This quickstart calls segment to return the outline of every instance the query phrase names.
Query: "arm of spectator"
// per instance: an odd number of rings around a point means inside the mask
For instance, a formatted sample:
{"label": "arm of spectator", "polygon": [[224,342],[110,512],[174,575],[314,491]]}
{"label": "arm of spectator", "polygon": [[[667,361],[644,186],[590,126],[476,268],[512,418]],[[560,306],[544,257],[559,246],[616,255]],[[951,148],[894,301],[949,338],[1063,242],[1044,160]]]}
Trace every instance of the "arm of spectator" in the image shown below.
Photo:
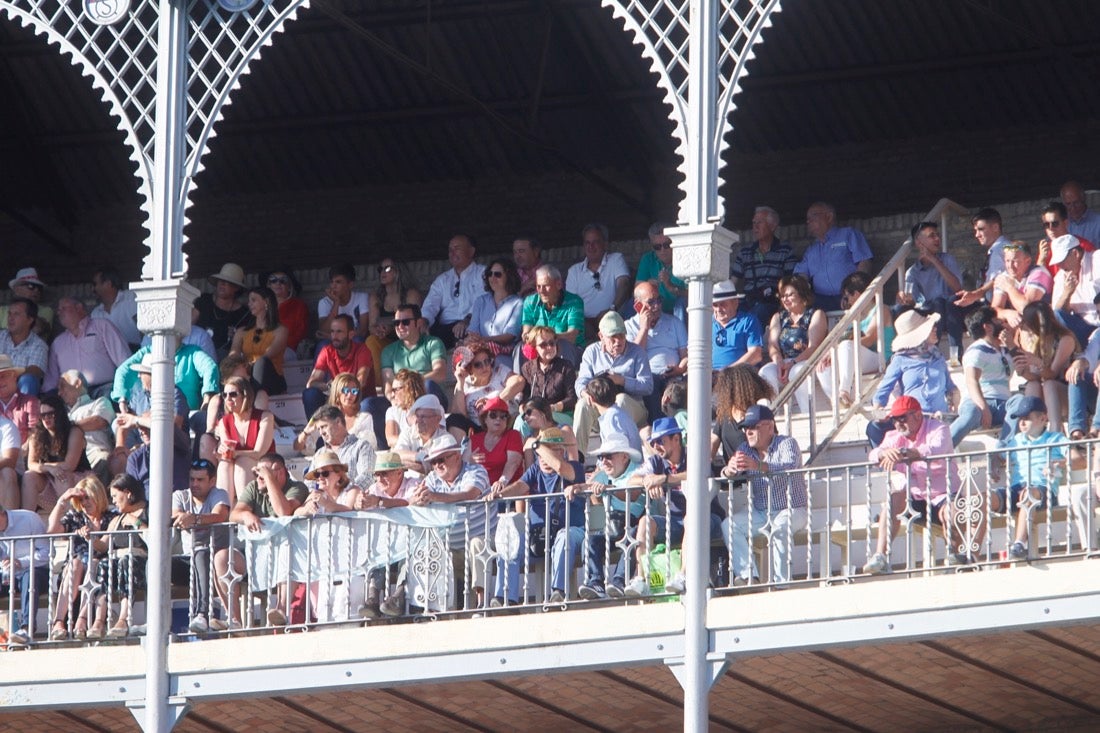
{"label": "arm of spectator", "polygon": [[857,263],[856,270],[870,275],[872,273],[873,259],[865,259]]}
{"label": "arm of spectator", "polygon": [[230,520],[245,527],[251,531],[259,531],[262,525],[260,517],[253,512],[249,505],[243,502],[237,502],[234,506],[230,513]]}
{"label": "arm of spectator", "polygon": [[634,368],[632,372],[624,375],[625,381],[624,388],[627,393],[634,396],[647,396],[652,394],[654,386],[652,373],[646,355],[640,351],[638,357],[634,361]]}
{"label": "arm of spectator", "polygon": [[493,489],[490,493],[490,497],[495,499],[530,495],[530,487],[523,480],[518,480],[509,484]]}
{"label": "arm of spectator", "polygon": [[275,330],[274,337],[269,347],[262,355],[269,359],[274,360],[283,356],[286,352],[288,339],[288,331],[285,326],[279,325]]}
{"label": "arm of spectator", "polygon": [[421,307],[421,313],[423,318],[429,326],[433,325],[443,305],[443,294],[442,275],[439,275],[432,283]]}
{"label": "arm of spectator", "polygon": [[151,351],[151,347],[142,347],[126,359],[116,368],[110,397],[116,402],[124,401],[129,397],[130,391],[137,380],[139,375],[130,368],[132,364],[139,364],[142,358]]}
{"label": "arm of spectator", "polygon": [[1077,347],[1076,338],[1071,334],[1065,334],[1059,341],[1050,365],[1044,364],[1040,375],[1044,380],[1051,379],[1061,379],[1066,371]]}
{"label": "arm of spectator", "polygon": [[307,381],[306,386],[308,388],[315,388],[324,390],[328,384],[328,374],[324,371],[314,367]]}
{"label": "arm of spectator", "polygon": [[763,356],[763,350],[761,346],[750,346],[742,357],[735,361],[734,364],[744,364],[754,366],[762,360]]}

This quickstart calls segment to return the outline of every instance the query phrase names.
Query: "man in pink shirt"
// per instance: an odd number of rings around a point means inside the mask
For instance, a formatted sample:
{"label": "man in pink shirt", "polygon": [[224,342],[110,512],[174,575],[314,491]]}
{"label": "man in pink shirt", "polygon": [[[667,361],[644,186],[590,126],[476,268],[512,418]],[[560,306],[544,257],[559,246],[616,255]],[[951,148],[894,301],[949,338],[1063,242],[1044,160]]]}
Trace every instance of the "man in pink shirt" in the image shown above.
{"label": "man in pink shirt", "polygon": [[880,511],[876,552],[862,569],[864,573],[877,574],[890,572],[891,568],[887,555],[890,541],[900,529],[898,516],[906,512],[907,503],[915,516],[910,523],[933,523],[941,526],[949,551],[949,563],[964,564],[971,561],[964,537],[973,538],[973,532],[960,533],[953,525],[955,509],[951,500],[958,491],[960,484],[956,466],[935,457],[951,455],[954,451],[949,427],[940,421],[923,415],[920,403],[913,397],[906,395],[895,400],[888,414],[895,428],[887,433],[882,443],[869,453],[869,460],[890,472],[890,495]]}
{"label": "man in pink shirt", "polygon": [[117,367],[129,358],[132,352],[116,326],[107,319],[91,319],[83,302],[72,297],[62,297],[58,305],[58,319],[65,330],[56,337],[51,345],[46,374],[43,384],[43,391],[57,390],[60,374],[71,369],[80,371],[88,386],[88,393],[93,399],[103,396],[109,396]]}

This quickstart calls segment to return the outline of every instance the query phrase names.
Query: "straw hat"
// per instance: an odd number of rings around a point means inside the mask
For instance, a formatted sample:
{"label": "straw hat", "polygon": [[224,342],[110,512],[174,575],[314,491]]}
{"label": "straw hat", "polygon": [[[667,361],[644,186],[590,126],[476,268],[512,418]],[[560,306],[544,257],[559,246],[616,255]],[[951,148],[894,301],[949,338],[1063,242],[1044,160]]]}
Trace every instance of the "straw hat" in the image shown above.
{"label": "straw hat", "polygon": [[308,480],[316,480],[319,469],[329,468],[333,468],[342,470],[346,472],[348,468],[347,464],[342,463],[335,451],[326,448],[318,452],[313,458],[310,471],[304,476]]}
{"label": "straw hat", "polygon": [[242,267],[236,263],[228,262],[223,265],[218,273],[212,275],[208,278],[211,282],[216,284],[216,281],[221,280],[242,288],[246,287],[244,282],[245,274]]}
{"label": "straw hat", "polygon": [[924,315],[915,310],[909,310],[899,316],[894,322],[896,334],[892,343],[893,352],[918,347],[927,341],[940,317],[938,313]]}

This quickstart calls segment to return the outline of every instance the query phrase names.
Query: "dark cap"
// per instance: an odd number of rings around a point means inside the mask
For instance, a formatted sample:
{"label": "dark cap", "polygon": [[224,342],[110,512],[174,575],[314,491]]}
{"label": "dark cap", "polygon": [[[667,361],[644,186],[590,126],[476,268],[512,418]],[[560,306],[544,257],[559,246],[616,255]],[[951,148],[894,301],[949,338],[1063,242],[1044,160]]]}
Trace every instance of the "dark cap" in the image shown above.
{"label": "dark cap", "polygon": [[1010,417],[1019,419],[1027,416],[1033,412],[1039,412],[1047,415],[1048,410],[1043,399],[1033,396],[1027,396],[1018,402],[1013,409]]}
{"label": "dark cap", "polygon": [[766,406],[760,405],[753,405],[746,411],[745,416],[740,425],[741,429],[755,427],[762,421],[767,420],[774,421],[775,417],[773,411]]}

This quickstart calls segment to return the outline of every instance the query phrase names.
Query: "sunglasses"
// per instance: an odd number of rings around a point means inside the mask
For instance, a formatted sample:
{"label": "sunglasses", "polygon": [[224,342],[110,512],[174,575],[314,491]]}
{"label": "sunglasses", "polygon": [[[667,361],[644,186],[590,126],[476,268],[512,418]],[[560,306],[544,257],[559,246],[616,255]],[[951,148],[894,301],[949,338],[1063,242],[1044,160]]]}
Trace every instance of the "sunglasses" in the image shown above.
{"label": "sunglasses", "polygon": [[411,318],[404,318],[400,319],[395,319],[394,322],[395,326],[408,326],[412,324],[415,319]]}
{"label": "sunglasses", "polygon": [[460,295],[461,283],[460,281],[456,281],[453,293],[453,297],[457,298]]}
{"label": "sunglasses", "polygon": [[432,467],[437,466],[442,464],[446,462],[447,455],[443,455],[429,460],[428,462]]}
{"label": "sunglasses", "polygon": [[323,469],[315,472],[316,476],[323,479],[328,477],[330,475],[338,475],[340,471],[334,470]]}
{"label": "sunglasses", "polygon": [[542,414],[540,411],[534,408],[529,408],[523,412],[523,418],[528,419],[534,415],[538,414]]}
{"label": "sunglasses", "polygon": [[392,272],[396,269],[394,265],[388,265],[384,266],[377,266],[376,270],[378,274],[382,274]]}
{"label": "sunglasses", "polygon": [[654,251],[662,251],[666,249],[671,249],[671,243],[657,243],[653,245]]}
{"label": "sunglasses", "polygon": [[591,273],[594,279],[594,288],[598,291],[602,290],[602,284],[600,280],[600,276],[598,272],[596,273]]}
{"label": "sunglasses", "polygon": [[270,276],[267,281],[268,284],[289,284],[290,281],[288,277],[282,276]]}
{"label": "sunglasses", "polygon": [[207,469],[215,467],[212,462],[206,459],[196,459],[191,464],[191,468],[198,469]]}
{"label": "sunglasses", "polygon": [[473,368],[484,368],[490,366],[491,362],[485,359],[471,362],[470,366]]}
{"label": "sunglasses", "polygon": [[17,283],[17,286],[21,286],[31,290],[42,290],[43,288],[42,286],[36,283],[26,282],[21,283]]}
{"label": "sunglasses", "polygon": [[1043,220],[1043,227],[1046,229],[1054,228],[1062,224],[1062,220],[1057,220],[1051,221]]}
{"label": "sunglasses", "polygon": [[341,388],[341,394],[348,395],[355,395],[357,396],[360,392],[359,388],[351,387],[345,387]]}
{"label": "sunglasses", "polygon": [[906,422],[909,417],[915,413],[911,412],[908,412],[904,414],[899,416],[892,416],[891,421],[896,424]]}
{"label": "sunglasses", "polygon": [[608,463],[612,462],[612,458],[614,454],[603,454],[596,457],[597,463]]}
{"label": "sunglasses", "polygon": [[662,300],[659,298],[651,298],[641,302],[645,305],[652,306],[662,305]]}
{"label": "sunglasses", "polygon": [[495,278],[503,278],[506,274],[502,271],[488,271],[488,277]]}
{"label": "sunglasses", "polygon": [[53,410],[48,411],[40,411],[39,416],[43,419],[56,417],[56,412]]}
{"label": "sunglasses", "polygon": [[535,345],[539,348],[547,348],[556,347],[557,343],[556,341],[540,341]]}
{"label": "sunglasses", "polygon": [[491,411],[486,414],[488,419],[493,419],[508,420],[509,414],[505,412],[495,411]]}
{"label": "sunglasses", "polygon": [[223,399],[236,399],[240,398],[241,394],[239,391],[226,391],[222,393]]}

